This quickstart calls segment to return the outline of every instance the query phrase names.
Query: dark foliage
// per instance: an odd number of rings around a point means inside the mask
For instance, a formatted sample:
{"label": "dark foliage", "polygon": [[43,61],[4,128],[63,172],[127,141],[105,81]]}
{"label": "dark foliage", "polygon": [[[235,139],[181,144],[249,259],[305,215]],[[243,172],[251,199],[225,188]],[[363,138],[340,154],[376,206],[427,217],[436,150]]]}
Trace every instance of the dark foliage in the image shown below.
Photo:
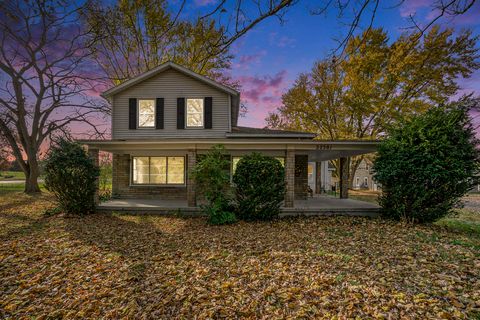
{"label": "dark foliage", "polygon": [[247,220],[269,220],[278,216],[281,204],[284,199],[285,189],[285,173],[284,168],[280,161],[274,158],[256,153],[251,153],[253,154],[242,157],[237,166],[233,179],[236,186],[236,195],[237,213],[240,218]]}
{"label": "dark foliage", "polygon": [[473,101],[468,99],[446,106],[434,108],[397,127],[390,130],[388,138],[380,145],[377,158],[374,164],[375,178],[382,186],[383,193],[379,200],[385,217],[419,223],[434,221],[448,214],[451,209],[459,203],[459,199],[478,182],[479,166],[479,152],[476,147],[477,143],[469,114]]}
{"label": "dark foliage", "polygon": [[209,218],[209,223],[217,225],[232,223],[236,221],[235,215],[231,204],[232,200],[232,193],[230,185],[229,167],[230,163],[225,153],[223,146],[218,145],[213,147],[206,155],[200,158],[192,172],[191,172],[195,181],[197,189],[201,195],[205,196],[208,203],[201,206],[203,211]]}
{"label": "dark foliage", "polygon": [[45,186],[56,198],[59,207],[63,212],[71,214],[81,215],[93,212],[95,207],[94,198],[96,186],[96,180],[99,175],[99,169],[81,146],[77,143],[61,139],[57,142],[55,146],[51,149],[46,160],[45,167]]}

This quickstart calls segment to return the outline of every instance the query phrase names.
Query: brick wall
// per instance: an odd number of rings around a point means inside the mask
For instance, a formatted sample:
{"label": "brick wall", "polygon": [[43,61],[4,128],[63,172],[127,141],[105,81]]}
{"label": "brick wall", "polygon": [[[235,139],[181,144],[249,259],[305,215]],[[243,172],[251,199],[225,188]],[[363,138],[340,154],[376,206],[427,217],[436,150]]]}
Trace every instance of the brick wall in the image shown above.
{"label": "brick wall", "polygon": [[295,150],[287,150],[286,154],[285,163],[285,173],[286,191],[284,203],[284,207],[293,207],[294,203],[294,191],[295,169],[295,164],[294,166],[295,158]]}
{"label": "brick wall", "polygon": [[296,199],[306,200],[308,195],[307,187],[308,185],[308,155],[295,155],[295,168],[294,195]]}
{"label": "brick wall", "polygon": [[114,198],[153,198],[161,200],[187,200],[187,186],[129,186],[130,176],[130,155],[126,154],[121,155],[119,154],[113,154],[112,183],[112,193]]}
{"label": "brick wall", "polygon": [[194,207],[198,204],[197,203],[195,188],[195,183],[192,177],[191,173],[196,163],[196,151],[194,150],[188,150],[187,161],[187,169],[188,167],[187,174],[187,198],[188,206],[190,207]]}
{"label": "brick wall", "polygon": [[[118,198],[150,198],[170,200],[188,200],[190,206],[195,206],[196,202],[195,188],[187,172],[187,184],[183,186],[130,186],[130,165],[131,157],[127,154],[113,154],[112,189],[113,197]],[[286,181],[288,185],[293,186],[294,191],[293,196],[286,195],[285,199],[286,207],[293,199],[307,199],[308,171],[308,156],[304,155],[294,155],[294,151],[287,151],[287,156],[286,163],[290,161],[296,163],[290,167],[286,165]],[[192,167],[195,160],[195,152],[190,150],[187,159],[187,167]],[[187,186],[188,185],[190,189],[190,198],[187,198]]]}

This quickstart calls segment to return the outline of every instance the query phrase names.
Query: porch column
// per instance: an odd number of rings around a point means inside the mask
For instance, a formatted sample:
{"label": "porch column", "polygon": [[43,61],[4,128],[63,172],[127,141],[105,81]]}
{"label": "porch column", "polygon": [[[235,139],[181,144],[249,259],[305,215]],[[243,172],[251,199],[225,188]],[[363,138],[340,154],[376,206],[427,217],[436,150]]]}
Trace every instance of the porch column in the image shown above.
{"label": "porch column", "polygon": [[322,183],[321,179],[322,163],[323,162],[316,162],[315,165],[315,193],[317,194],[321,194]]}
{"label": "porch column", "polygon": [[187,166],[187,198],[188,206],[191,207],[196,207],[196,200],[195,183],[192,177],[191,171],[192,171],[196,163],[196,150],[194,149],[189,149],[187,153],[187,157],[188,161]]}
{"label": "porch column", "polygon": [[294,194],[295,172],[295,150],[287,150],[285,160],[285,174],[286,190],[284,204],[285,207],[294,207]]}
{"label": "porch column", "polygon": [[[93,159],[96,166],[99,167],[99,149],[93,148],[88,147],[88,155]],[[99,178],[98,176],[95,182],[95,186],[94,203],[97,204],[99,203]]]}
{"label": "porch column", "polygon": [[340,175],[339,173],[340,179],[340,198],[343,199],[347,199],[348,197],[348,185],[349,171],[349,167],[350,159],[347,157],[344,157],[340,158]]}

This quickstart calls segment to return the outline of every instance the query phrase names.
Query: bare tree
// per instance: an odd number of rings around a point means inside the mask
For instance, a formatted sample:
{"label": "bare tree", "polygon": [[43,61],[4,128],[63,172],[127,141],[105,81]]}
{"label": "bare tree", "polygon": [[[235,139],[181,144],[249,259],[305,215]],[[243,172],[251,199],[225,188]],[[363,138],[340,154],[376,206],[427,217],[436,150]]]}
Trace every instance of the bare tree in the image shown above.
{"label": "bare tree", "polygon": [[[395,9],[405,5],[406,0],[400,0],[395,4],[384,7],[380,0],[324,0],[310,10],[313,15],[325,15],[335,13],[341,25],[346,26],[347,32],[338,38],[338,46],[334,49],[332,53],[343,58],[345,50],[347,44],[352,37],[360,33],[367,34],[373,27],[375,20],[378,16],[379,10],[384,9]],[[472,10],[477,0],[434,0],[426,8],[431,11],[428,20],[421,23],[415,13],[411,13],[408,18],[404,29],[412,29],[416,34],[420,38],[443,19],[447,22]]]}
{"label": "bare tree", "polygon": [[236,85],[222,71],[229,68],[231,57],[229,49],[233,43],[262,21],[274,16],[281,20],[286,10],[298,1],[292,0],[222,0],[208,13],[194,17],[183,17],[185,1],[180,2],[176,11],[168,7],[166,0],[146,0],[144,1],[128,1],[118,2],[112,6],[103,2],[93,3],[86,8],[84,23],[93,30],[92,36],[96,36],[95,47],[95,57],[104,74],[108,79],[110,84],[118,84],[155,67],[164,62],[171,60],[183,65],[198,73],[203,74],[230,85]]}
{"label": "bare tree", "polygon": [[20,165],[26,176],[25,193],[40,192],[37,180],[39,175],[38,157],[42,146],[53,135],[68,133],[69,126],[76,122],[91,124],[96,133],[101,134],[93,122],[98,113],[105,110],[102,105],[98,105],[88,97],[87,92],[95,86],[95,78],[89,75],[92,71],[87,63],[91,53],[86,37],[89,31],[82,29],[78,23],[79,6],[75,2],[64,0],[42,0],[20,1],[11,0],[0,3],[0,134],[5,137],[14,156]]}
{"label": "bare tree", "polygon": [[7,170],[8,167],[10,166],[9,157],[10,154],[8,145],[5,138],[2,136],[0,136],[0,171]]}

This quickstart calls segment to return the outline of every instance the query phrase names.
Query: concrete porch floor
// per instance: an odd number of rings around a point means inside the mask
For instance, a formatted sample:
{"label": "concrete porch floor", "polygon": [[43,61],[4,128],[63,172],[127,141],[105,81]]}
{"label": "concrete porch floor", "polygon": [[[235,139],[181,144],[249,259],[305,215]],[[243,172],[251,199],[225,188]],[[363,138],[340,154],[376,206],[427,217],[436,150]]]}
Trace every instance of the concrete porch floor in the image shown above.
{"label": "concrete porch floor", "polygon": [[[313,197],[306,200],[295,200],[293,208],[282,208],[281,216],[312,215],[342,215],[365,216],[377,216],[380,207],[376,204],[352,199],[341,199],[323,195]],[[102,203],[97,206],[97,210],[103,212],[121,212],[161,214],[174,214],[178,212],[183,214],[192,215],[200,214],[200,208],[187,207],[187,200],[167,200],[145,199],[113,199]]]}

